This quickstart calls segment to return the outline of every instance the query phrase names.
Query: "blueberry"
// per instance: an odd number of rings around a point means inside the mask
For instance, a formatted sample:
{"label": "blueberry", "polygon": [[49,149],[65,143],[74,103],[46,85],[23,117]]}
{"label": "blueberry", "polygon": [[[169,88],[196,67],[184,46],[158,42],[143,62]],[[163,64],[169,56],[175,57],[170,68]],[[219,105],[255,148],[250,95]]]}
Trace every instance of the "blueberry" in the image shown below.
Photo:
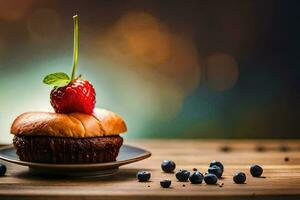
{"label": "blueberry", "polygon": [[162,170],[167,173],[171,173],[175,170],[176,166],[176,165],[173,161],[169,160],[164,160],[161,165]]}
{"label": "blueberry", "polygon": [[223,172],[221,168],[219,166],[215,165],[212,166],[208,168],[208,172],[217,176],[217,178],[220,178],[221,177]]}
{"label": "blueberry", "polygon": [[204,180],[206,184],[216,184],[218,180],[217,176],[214,174],[209,173],[204,176]]}
{"label": "blueberry", "polygon": [[142,182],[146,182],[150,179],[151,175],[151,173],[147,171],[139,171],[136,176],[139,181]]}
{"label": "blueberry", "polygon": [[233,177],[233,181],[238,184],[242,184],[246,181],[246,177],[245,173],[241,172],[236,172],[238,173],[235,173]]}
{"label": "blueberry", "polygon": [[162,180],[164,181],[160,181],[160,183],[161,187],[165,188],[169,188],[171,184],[171,180]]}
{"label": "blueberry", "polygon": [[2,164],[0,164],[0,177],[5,175],[6,171],[6,166]]}
{"label": "blueberry", "polygon": [[193,184],[201,184],[203,180],[203,175],[198,171],[194,172],[189,178],[190,182]]}
{"label": "blueberry", "polygon": [[179,181],[183,182],[188,180],[189,176],[190,176],[190,172],[186,170],[181,170],[177,172],[176,175],[175,175],[178,180]]}
{"label": "blueberry", "polygon": [[250,168],[250,172],[253,177],[260,177],[262,175],[263,171],[262,167],[260,167],[260,166],[255,164],[256,165],[252,165]]}
{"label": "blueberry", "polygon": [[223,174],[224,170],[224,167],[222,163],[218,161],[214,160],[212,161],[211,162],[209,166],[211,167],[215,165],[221,168]]}

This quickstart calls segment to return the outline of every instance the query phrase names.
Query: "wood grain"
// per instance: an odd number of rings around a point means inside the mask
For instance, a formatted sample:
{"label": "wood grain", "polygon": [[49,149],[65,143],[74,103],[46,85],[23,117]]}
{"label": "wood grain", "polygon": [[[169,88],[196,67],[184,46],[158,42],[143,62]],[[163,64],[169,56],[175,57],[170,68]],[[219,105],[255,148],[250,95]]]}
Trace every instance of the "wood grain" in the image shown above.
{"label": "wood grain", "polygon": [[[9,167],[5,177],[0,177],[0,199],[54,199],[98,199],[129,199],[131,200],[138,199],[239,199],[300,199],[300,140],[295,140],[291,141],[287,140],[206,140],[141,140],[139,141],[126,141],[126,143],[148,149],[153,153],[152,157],[143,161],[125,166],[121,168],[119,173],[111,177],[99,178],[76,178],[54,177],[38,177],[30,175],[27,168],[20,166],[4,162]],[[207,169],[209,162],[214,159],[222,161],[225,166],[224,177],[217,183],[224,183],[223,188],[218,185],[207,185],[203,183],[200,185],[193,185],[188,182],[183,183],[176,181],[174,174],[167,174],[162,172],[160,168],[160,163],[165,159],[170,159],[175,161],[177,165],[177,169],[186,169],[191,171],[194,167],[204,173]],[[264,178],[253,178],[249,172],[249,166],[254,163],[260,164],[264,169]],[[149,170],[152,174],[151,181],[146,183],[137,182],[135,176],[138,170]],[[232,182],[232,174],[237,171],[242,171],[246,173],[247,179],[246,184],[239,185]],[[172,187],[168,189],[160,188],[159,181],[164,179],[172,179]],[[287,162],[285,158],[289,159]]]}

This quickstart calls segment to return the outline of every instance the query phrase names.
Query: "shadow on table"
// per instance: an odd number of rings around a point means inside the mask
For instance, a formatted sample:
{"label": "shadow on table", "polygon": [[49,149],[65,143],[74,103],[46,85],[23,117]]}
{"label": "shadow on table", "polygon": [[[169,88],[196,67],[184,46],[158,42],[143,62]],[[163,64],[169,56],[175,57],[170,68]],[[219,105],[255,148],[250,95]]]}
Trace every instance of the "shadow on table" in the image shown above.
{"label": "shadow on table", "polygon": [[[55,181],[59,180],[64,181],[73,181],[77,182],[96,181],[102,181],[104,182],[109,181],[109,182],[116,181],[120,182],[121,181],[126,181],[132,179],[136,179],[136,173],[141,170],[141,169],[133,168],[126,168],[124,169],[120,168],[118,172],[112,175],[104,176],[84,176],[76,177],[72,176],[56,175],[49,175],[45,174],[39,175],[33,174],[28,170],[20,172],[14,173],[16,174],[12,175],[18,178],[23,179],[42,181],[44,180],[48,182],[51,181]],[[144,169],[142,170],[151,171],[150,169]]]}

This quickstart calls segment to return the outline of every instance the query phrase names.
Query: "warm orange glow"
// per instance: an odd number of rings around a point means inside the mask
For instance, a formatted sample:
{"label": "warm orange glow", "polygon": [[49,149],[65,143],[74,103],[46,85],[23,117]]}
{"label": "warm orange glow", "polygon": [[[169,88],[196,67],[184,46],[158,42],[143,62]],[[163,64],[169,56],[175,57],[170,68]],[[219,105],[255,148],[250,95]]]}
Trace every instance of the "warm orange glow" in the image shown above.
{"label": "warm orange glow", "polygon": [[27,16],[29,12],[30,12],[35,1],[36,0],[0,0],[0,20],[9,21],[16,21],[20,20],[26,16]]}
{"label": "warm orange glow", "polygon": [[[104,57],[109,62],[113,62],[118,69],[114,69],[120,73],[119,69],[126,69],[126,75],[135,81],[123,81],[128,83],[127,87],[135,93],[131,95],[139,94],[134,99],[140,101],[142,105],[152,105],[151,109],[148,113],[165,118],[174,117],[180,110],[185,96],[198,86],[200,79],[200,65],[197,51],[192,40],[186,37],[176,35],[176,33],[170,32],[163,22],[148,13],[140,12],[129,12],[123,16],[103,34],[100,35],[96,46],[96,52]],[[128,94],[128,88],[126,96],[132,96]],[[134,86],[129,83],[135,84]]]}
{"label": "warm orange glow", "polygon": [[170,43],[167,32],[157,19],[150,15],[145,13],[129,13],[120,18],[120,20],[107,31],[106,37],[104,41],[108,47],[110,45],[111,52],[116,56],[120,56],[124,58],[130,59],[130,62],[136,62],[137,64],[154,65],[160,64],[166,61],[169,57],[170,47]]}

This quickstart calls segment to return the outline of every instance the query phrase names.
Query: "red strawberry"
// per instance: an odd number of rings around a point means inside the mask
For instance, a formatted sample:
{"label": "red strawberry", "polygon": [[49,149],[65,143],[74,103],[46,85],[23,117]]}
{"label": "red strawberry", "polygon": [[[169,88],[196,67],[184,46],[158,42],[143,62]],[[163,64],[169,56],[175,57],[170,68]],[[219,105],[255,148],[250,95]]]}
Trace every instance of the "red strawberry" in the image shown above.
{"label": "red strawberry", "polygon": [[54,88],[51,92],[50,96],[51,100],[50,101],[52,106],[57,113],[65,113],[78,112],[90,114],[92,113],[95,106],[95,91],[92,85],[89,81],[81,79],[80,76],[76,78],[75,73],[77,67],[78,59],[78,16],[76,15],[73,17],[74,21],[74,41],[73,64],[71,78],[66,74],[62,72],[54,73],[48,75],[43,79],[43,83],[54,86]]}
{"label": "red strawberry", "polygon": [[51,104],[55,111],[55,112],[60,113],[65,113],[78,112],[90,114],[92,113],[95,106],[95,91],[92,85],[89,81],[80,79],[75,79],[67,85],[66,86],[54,88],[51,92],[50,96],[51,100]]}

